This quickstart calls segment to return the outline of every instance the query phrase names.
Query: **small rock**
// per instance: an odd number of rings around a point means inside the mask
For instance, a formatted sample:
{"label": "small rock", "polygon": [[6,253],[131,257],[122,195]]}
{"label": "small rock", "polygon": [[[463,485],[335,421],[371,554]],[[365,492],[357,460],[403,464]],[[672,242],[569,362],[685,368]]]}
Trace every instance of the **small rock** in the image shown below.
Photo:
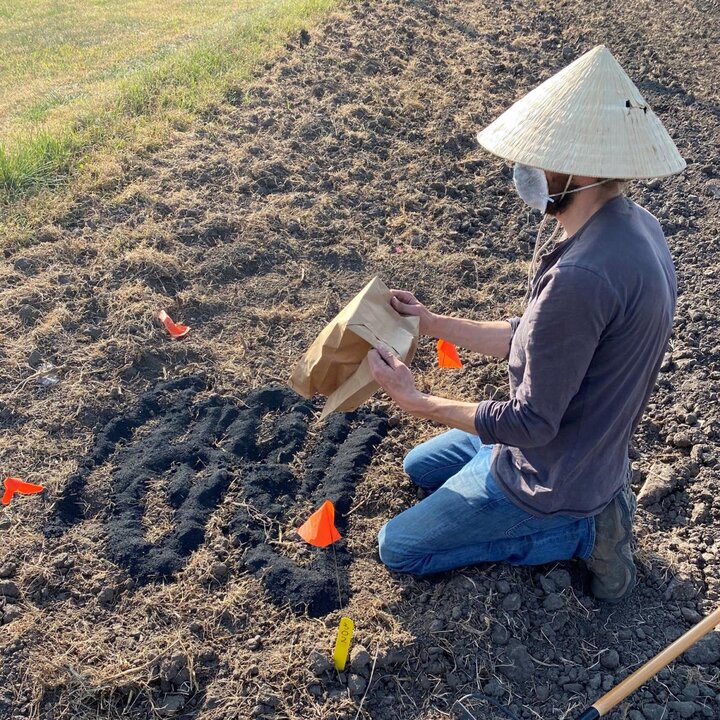
{"label": "small rock", "polygon": [[553,579],[548,576],[541,575],[539,581],[542,588],[545,593],[550,594],[557,592],[557,587]]}
{"label": "small rock", "polygon": [[162,702],[162,706],[156,709],[159,716],[170,717],[178,714],[185,707],[186,700],[185,696],[178,694],[166,694]]}
{"label": "small rock", "polygon": [[230,573],[229,567],[226,563],[222,562],[216,562],[213,566],[211,570],[211,575],[213,579],[219,583],[225,581],[228,577]]}
{"label": "small rock", "polygon": [[638,503],[644,507],[648,507],[657,503],[672,492],[675,489],[677,480],[675,474],[670,466],[663,463],[655,463],[648,472],[646,480],[637,497]]}
{"label": "small rock", "polygon": [[18,315],[23,325],[28,326],[34,324],[36,320],[40,317],[40,311],[35,307],[28,305],[22,305],[18,311]]}
{"label": "small rock", "polygon": [[508,581],[504,580],[499,580],[496,584],[496,588],[498,593],[506,595],[510,592],[510,585]]}
{"label": "small rock", "polygon": [[281,703],[280,697],[276,694],[270,693],[264,697],[260,696],[263,704],[271,708],[278,708]]}
{"label": "small rock", "polygon": [[672,701],[667,704],[669,708],[677,713],[682,718],[689,718],[696,714],[699,709],[698,705],[691,701]]}
{"label": "small rock", "polygon": [[550,685],[544,684],[536,687],[535,691],[535,695],[538,701],[542,703],[546,701],[550,694]]}
{"label": "small rock", "polygon": [[61,570],[70,568],[73,564],[72,560],[68,553],[61,553],[52,561],[52,565],[57,569]]}
{"label": "small rock", "polygon": [[601,655],[600,662],[605,669],[612,670],[616,669],[620,665],[620,660],[618,652],[614,649],[610,649]]}
{"label": "small rock", "polygon": [[505,611],[510,612],[517,612],[522,605],[522,599],[519,593],[511,593],[505,597],[502,603],[502,607]]}
{"label": "small rock", "polygon": [[17,570],[17,566],[11,562],[5,562],[0,568],[0,578],[9,578],[14,576]]}
{"label": "small rock", "polygon": [[554,612],[559,610],[565,606],[565,602],[563,598],[560,594],[554,593],[550,593],[545,599],[543,603],[544,609],[549,612]]}
{"label": "small rock", "polygon": [[562,569],[555,569],[548,573],[548,577],[552,580],[559,589],[563,589],[571,587],[571,577],[569,571]]}
{"label": "small rock", "polygon": [[493,645],[502,646],[506,645],[509,639],[509,632],[503,625],[495,623],[493,627],[491,634],[491,640]]}
{"label": "small rock", "polygon": [[361,646],[356,646],[351,653],[350,658],[351,667],[356,672],[361,674],[367,671],[372,661],[371,657],[367,651]]}
{"label": "small rock", "polygon": [[348,682],[348,689],[351,695],[362,695],[367,687],[367,680],[362,676],[354,673],[350,675]]}
{"label": "small rock", "polygon": [[399,666],[403,664],[405,660],[405,654],[400,648],[390,648],[386,654],[378,657],[377,662],[378,667],[387,669]]}
{"label": "small rock", "polygon": [[189,624],[188,627],[191,633],[197,637],[202,637],[204,634],[204,628],[202,624],[198,622],[194,621]]}
{"label": "small rock", "polygon": [[115,598],[115,592],[113,588],[109,587],[104,587],[98,595],[98,602],[102,605],[109,605],[113,603]]}
{"label": "small rock", "polygon": [[33,264],[31,260],[27,258],[20,257],[14,261],[13,265],[15,269],[21,272],[28,273],[33,272]]}
{"label": "small rock", "polygon": [[529,681],[533,677],[535,670],[535,666],[525,646],[515,639],[512,639],[509,644],[508,649],[504,654],[498,667],[498,671],[514,682],[524,682]]}
{"label": "small rock", "polygon": [[682,657],[685,662],[691,665],[711,665],[717,663],[720,658],[720,633],[716,632],[711,632],[688,649]]}
{"label": "small rock", "polygon": [[720,199],[720,184],[712,183],[708,183],[705,188],[705,193],[706,195],[715,199]]}
{"label": "small rock", "polygon": [[681,609],[681,613],[685,620],[693,624],[695,624],[701,621],[702,617],[697,611],[691,608],[683,607]]}
{"label": "small rock", "polygon": [[330,671],[333,666],[329,658],[324,654],[314,649],[310,654],[310,666],[313,672],[316,676],[320,676]]}
{"label": "small rock", "polygon": [[15,582],[11,581],[0,582],[0,596],[11,598],[20,598],[20,592]]}
{"label": "small rock", "polygon": [[642,706],[642,712],[646,720],[664,720],[669,716],[666,708],[656,703],[647,703]]}
{"label": "small rock", "polygon": [[[703,520],[708,514],[709,509],[707,505],[702,502],[698,502],[692,507],[691,514],[691,523],[696,524]],[[683,615],[685,615],[685,611],[689,611],[689,608],[683,608]],[[698,619],[696,622],[701,618],[698,614]]]}
{"label": "small rock", "polygon": [[15,605],[6,605],[2,618],[3,623],[7,624],[15,620],[20,617],[22,613],[19,607]]}
{"label": "small rock", "polygon": [[261,636],[257,635],[252,638],[247,642],[247,646],[250,650],[255,651],[262,649],[263,644]]}
{"label": "small rock", "polygon": [[685,448],[692,447],[693,443],[693,439],[690,433],[685,431],[680,431],[673,436],[673,440],[672,444],[676,447],[681,448]]}

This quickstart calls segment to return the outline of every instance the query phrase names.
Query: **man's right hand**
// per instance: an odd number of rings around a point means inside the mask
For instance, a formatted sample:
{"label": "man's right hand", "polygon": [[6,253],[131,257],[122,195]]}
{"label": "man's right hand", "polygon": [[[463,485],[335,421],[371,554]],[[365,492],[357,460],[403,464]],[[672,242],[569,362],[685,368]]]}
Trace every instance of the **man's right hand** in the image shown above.
{"label": "man's right hand", "polygon": [[391,289],[392,296],[391,301],[392,306],[400,315],[419,317],[420,321],[419,331],[421,336],[426,336],[437,337],[436,332],[436,326],[440,316],[433,313],[421,303],[417,299],[414,294],[408,291]]}
{"label": "man's right hand", "polygon": [[420,335],[443,339],[465,349],[502,359],[507,358],[513,333],[511,324],[507,321],[477,321],[452,317],[431,312],[410,292],[402,290],[392,290],[391,306],[401,315],[419,317],[420,321],[419,331]]}

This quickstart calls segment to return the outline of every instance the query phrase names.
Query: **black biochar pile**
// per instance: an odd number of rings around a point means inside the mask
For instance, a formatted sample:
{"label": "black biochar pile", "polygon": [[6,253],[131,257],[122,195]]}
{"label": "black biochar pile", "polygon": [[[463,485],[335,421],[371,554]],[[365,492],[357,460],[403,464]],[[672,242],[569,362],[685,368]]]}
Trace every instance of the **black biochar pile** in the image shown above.
{"label": "black biochar pile", "polygon": [[[107,463],[111,465],[112,492],[102,512],[106,524],[108,556],[141,584],[170,580],[204,542],[206,521],[226,496],[233,478],[239,479],[238,510],[226,530],[245,550],[245,569],[259,576],[274,602],[317,617],[345,605],[350,595],[346,572],[351,558],[343,542],[324,549],[313,548],[313,560],[301,567],[266,542],[265,527],[255,519],[261,516],[282,523],[298,503],[317,507],[327,498],[336,506],[336,524],[342,535],[355,488],[387,428],[386,418],[366,411],[331,415],[303,461],[301,472],[289,466],[306,445],[309,422],[316,407],[281,385],[255,391],[242,400],[207,394],[206,380],[193,376],[162,383],[140,396],[133,410],[109,422],[98,434],[93,448],[75,473],[70,476],[46,528],[47,535],[57,536],[84,519],[86,486],[91,472]],[[164,502],[173,509],[172,529],[156,542],[148,541],[143,521],[149,487],[165,493]],[[267,413],[273,413],[270,429],[262,428]]]}

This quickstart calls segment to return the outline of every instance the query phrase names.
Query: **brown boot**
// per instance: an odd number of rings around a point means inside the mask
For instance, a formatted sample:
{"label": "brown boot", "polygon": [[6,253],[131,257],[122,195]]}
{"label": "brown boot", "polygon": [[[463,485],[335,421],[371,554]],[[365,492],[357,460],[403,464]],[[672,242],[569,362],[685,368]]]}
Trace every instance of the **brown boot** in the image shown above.
{"label": "brown boot", "polygon": [[610,504],[595,518],[596,532],[595,546],[586,564],[593,575],[591,586],[592,593],[597,599],[613,603],[621,601],[631,594],[636,582],[636,569],[632,552],[632,522],[636,506],[634,494],[628,482],[621,492],[617,494]]}

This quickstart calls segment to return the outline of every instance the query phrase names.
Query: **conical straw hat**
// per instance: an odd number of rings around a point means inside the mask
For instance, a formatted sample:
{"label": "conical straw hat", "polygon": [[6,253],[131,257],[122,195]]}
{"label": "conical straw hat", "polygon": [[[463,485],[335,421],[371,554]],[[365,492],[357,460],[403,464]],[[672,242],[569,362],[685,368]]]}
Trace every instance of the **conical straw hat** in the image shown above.
{"label": "conical straw hat", "polygon": [[661,177],[680,172],[686,164],[661,122],[649,107],[637,88],[604,45],[598,45],[519,100],[478,135],[478,141],[484,148],[506,160],[560,173],[602,178],[623,179]]}

